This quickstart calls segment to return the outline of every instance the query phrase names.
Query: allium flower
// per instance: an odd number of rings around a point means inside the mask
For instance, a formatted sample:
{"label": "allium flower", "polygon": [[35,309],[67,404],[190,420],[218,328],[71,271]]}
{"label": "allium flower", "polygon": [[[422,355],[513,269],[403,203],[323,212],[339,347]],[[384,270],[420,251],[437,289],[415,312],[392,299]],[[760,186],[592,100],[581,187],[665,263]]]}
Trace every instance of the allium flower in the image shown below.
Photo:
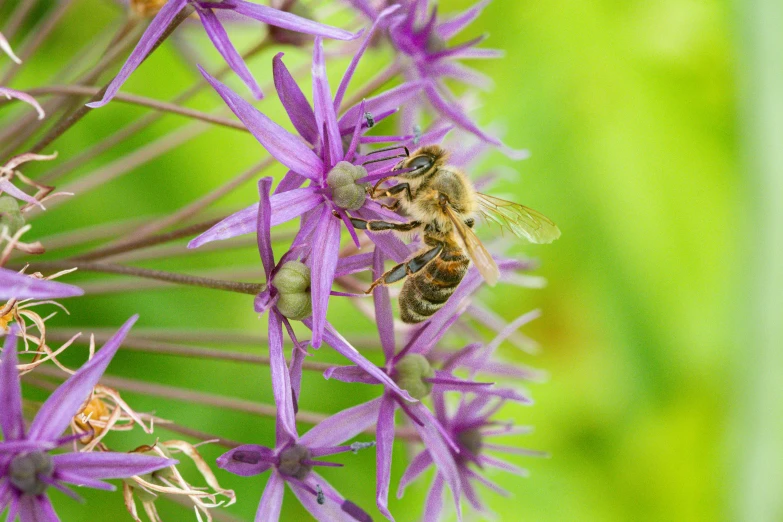
{"label": "allium flower", "polygon": [[300,437],[297,432],[294,409],[289,393],[283,404],[278,403],[276,444],[274,448],[257,445],[242,445],[222,455],[217,461],[219,467],[239,476],[255,476],[271,470],[271,475],[268,480],[255,517],[256,522],[271,522],[279,519],[285,484],[289,486],[304,507],[319,521],[328,522],[350,519],[365,522],[372,520],[368,514],[351,501],[345,499],[322,477],[312,469],[319,466],[341,467],[341,464],[317,459],[330,455],[371,447],[374,443],[343,443],[371,426],[375,419],[373,403],[357,406],[338,413],[324,420]]}
{"label": "allium flower", "polygon": [[[293,395],[294,400],[298,400],[303,360],[307,354],[306,349],[297,339],[288,319],[304,320],[304,324],[314,330],[313,321],[307,318],[311,315],[311,268],[295,259],[298,249],[289,251],[275,265],[271,244],[271,219],[273,215],[271,200],[269,194],[272,178],[264,178],[258,182],[260,200],[257,223],[258,227],[257,233],[259,252],[267,280],[267,288],[255,298],[255,308],[258,313],[269,312],[268,325],[270,364],[274,397],[279,410]],[[381,382],[387,384],[394,393],[405,400],[412,400],[395,383],[343,339],[327,322],[325,326],[325,340],[330,346]],[[294,346],[290,373],[286,367],[283,349],[282,328],[284,324]]]}
{"label": "allium flower", "polygon": [[53,299],[83,295],[84,292],[79,288],[75,286],[39,278],[0,267],[0,299]]}
{"label": "allium flower", "polygon": [[[261,113],[235,93],[201,69],[204,76],[261,144],[290,171],[271,200],[272,226],[303,215],[303,224],[294,245],[308,244],[316,263],[312,263],[313,347],[319,347],[322,341],[330,292],[337,267],[341,228],[335,214],[342,219],[358,245],[358,240],[347,212],[354,212],[363,219],[378,219],[389,216],[379,204],[369,199],[361,180],[369,174],[356,157],[359,138],[366,126],[365,112],[370,105],[382,112],[392,102],[398,103],[407,91],[398,91],[396,96],[362,102],[358,110],[349,112],[338,121],[337,111],[354,70],[370,39],[369,34],[344,76],[333,101],[326,75],[322,41],[316,36],[312,68],[314,108],[310,106],[278,55],[274,60],[275,82],[278,93],[295,127],[305,140],[313,145],[312,149]],[[253,205],[225,219],[192,241],[188,247],[194,248],[211,241],[232,237],[254,231],[258,205]],[[382,247],[393,252],[395,258],[406,257],[409,251],[396,237],[388,235],[371,236]],[[344,133],[350,135],[350,143],[345,147],[342,137]],[[311,182],[306,188],[297,188],[305,179]]]}
{"label": "allium flower", "polygon": [[92,108],[98,108],[108,103],[116,94],[132,72],[143,62],[172,23],[184,9],[192,7],[199,16],[204,28],[215,47],[232,69],[250,89],[254,96],[261,98],[263,94],[244,61],[234,47],[215,13],[215,10],[228,11],[273,26],[304,33],[342,40],[349,40],[359,36],[349,32],[302,18],[293,14],[243,0],[212,1],[208,0],[170,0],[160,10],[152,21],[135,48],[117,75],[108,86],[102,100],[86,104]]}
{"label": "allium flower", "polygon": [[107,452],[50,454],[51,450],[72,441],[74,437],[62,437],[63,433],[100,378],[138,316],[134,316],[112,337],[96,355],[58,388],[43,405],[26,431],[22,413],[22,401],[19,377],[17,371],[16,334],[12,331],[6,339],[0,365],[0,425],[4,438],[0,445],[0,511],[8,508],[7,520],[12,521],[18,515],[24,520],[55,521],[59,520],[45,492],[51,486],[73,497],[78,498],[65,484],[114,491],[115,487],[102,479],[124,478],[157,470],[177,463],[173,460],[143,455]]}
{"label": "allium flower", "polygon": [[[497,138],[486,133],[472,121],[445,83],[446,79],[455,79],[472,86],[485,87],[490,86],[490,80],[479,72],[458,62],[462,59],[477,59],[496,58],[503,55],[500,51],[475,47],[486,39],[486,35],[449,47],[447,42],[458,34],[477,18],[489,1],[483,0],[462,13],[445,20],[439,18],[436,4],[431,9],[429,0],[395,0],[395,4],[403,6],[386,24],[390,41],[406,60],[401,70],[409,82],[420,85],[430,105],[442,116],[487,142],[499,147],[509,156],[515,159],[524,159],[529,155],[527,151],[510,149]],[[419,120],[420,104],[410,103],[404,109],[403,128],[408,129]],[[372,20],[376,20],[380,12],[379,8],[374,7],[365,0],[348,0],[358,9]]]}
{"label": "allium flower", "polygon": [[[445,365],[444,370],[434,370],[426,357],[446,332],[460,316],[465,307],[463,301],[479,287],[484,280],[473,266],[458,288],[441,310],[416,331],[403,349],[397,352],[389,290],[381,286],[374,288],[375,316],[386,361],[383,371],[415,399],[422,399],[434,392],[454,391],[475,394],[479,397],[499,396],[522,402],[529,402],[528,398],[513,390],[492,388],[492,383],[483,383],[458,378],[451,374],[451,367]],[[455,457],[459,452],[457,441],[423,403],[406,404],[385,391],[382,398],[371,402],[377,404],[377,497],[378,508],[387,518],[392,518],[387,506],[391,467],[392,446],[394,438],[394,416],[398,405],[410,419],[453,494],[458,514],[461,485]],[[380,383],[358,367],[332,367],[323,376],[347,382]],[[374,255],[374,276],[378,277],[384,271],[382,253],[377,248]],[[516,262],[500,262],[501,278],[506,277],[516,268]]]}
{"label": "allium flower", "polygon": [[[492,400],[487,396],[478,396],[468,400],[462,400],[454,412],[449,414],[442,394],[434,394],[435,409],[438,420],[457,443],[459,451],[453,454],[458,470],[461,489],[469,503],[480,513],[488,515],[486,509],[474,488],[474,482],[478,482],[498,493],[508,496],[508,493],[485,477],[480,472],[487,468],[499,469],[513,473],[519,476],[527,476],[527,471],[497,457],[486,454],[487,450],[516,454],[524,454],[534,456],[545,456],[545,453],[490,443],[488,439],[498,436],[516,435],[531,432],[529,427],[516,427],[508,423],[502,423],[491,419],[504,403],[504,400]],[[435,466],[436,474],[426,501],[423,520],[427,522],[435,522],[441,518],[443,490],[447,479],[437,465],[429,449],[424,449],[411,462],[403,476],[398,487],[397,496],[401,498],[406,487],[431,466]]]}

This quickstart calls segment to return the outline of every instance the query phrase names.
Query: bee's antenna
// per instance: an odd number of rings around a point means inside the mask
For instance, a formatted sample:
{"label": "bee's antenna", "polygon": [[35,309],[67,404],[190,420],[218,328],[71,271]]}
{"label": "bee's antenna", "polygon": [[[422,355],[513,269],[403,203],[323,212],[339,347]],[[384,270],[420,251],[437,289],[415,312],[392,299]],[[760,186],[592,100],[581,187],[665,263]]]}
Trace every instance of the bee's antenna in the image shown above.
{"label": "bee's antenna", "polygon": [[407,154],[399,154],[397,155],[389,156],[364,162],[363,161],[362,166],[374,163],[386,161],[397,158],[405,158],[410,156]]}
{"label": "bee's antenna", "polygon": [[368,156],[379,153],[402,149],[404,150],[404,156],[410,156],[409,150],[407,146],[400,145],[396,146],[392,146],[371,151],[366,154]]}

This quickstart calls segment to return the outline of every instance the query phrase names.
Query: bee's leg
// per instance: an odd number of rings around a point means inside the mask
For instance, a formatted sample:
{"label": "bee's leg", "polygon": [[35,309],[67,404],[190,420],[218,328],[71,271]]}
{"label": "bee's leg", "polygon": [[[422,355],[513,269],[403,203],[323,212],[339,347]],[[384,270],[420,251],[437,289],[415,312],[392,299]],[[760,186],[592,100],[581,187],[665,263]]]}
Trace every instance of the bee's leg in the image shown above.
{"label": "bee's leg", "polygon": [[387,285],[402,280],[407,276],[415,273],[421,270],[441,253],[444,246],[442,243],[438,243],[435,247],[423,253],[418,255],[406,262],[397,265],[385,273],[375,281],[371,285],[365,293],[370,294],[377,285]]}
{"label": "bee's leg", "polygon": [[388,189],[381,190],[373,187],[372,199],[377,199],[383,197],[392,197],[404,191],[406,194],[408,201],[412,200],[412,195],[409,183],[399,183]]}
{"label": "bee's leg", "polygon": [[357,218],[350,218],[351,222],[356,229],[375,231],[379,231],[392,230],[402,232],[408,232],[420,227],[422,223],[419,221],[413,221],[406,223],[395,223],[379,220],[373,220],[369,221]]}

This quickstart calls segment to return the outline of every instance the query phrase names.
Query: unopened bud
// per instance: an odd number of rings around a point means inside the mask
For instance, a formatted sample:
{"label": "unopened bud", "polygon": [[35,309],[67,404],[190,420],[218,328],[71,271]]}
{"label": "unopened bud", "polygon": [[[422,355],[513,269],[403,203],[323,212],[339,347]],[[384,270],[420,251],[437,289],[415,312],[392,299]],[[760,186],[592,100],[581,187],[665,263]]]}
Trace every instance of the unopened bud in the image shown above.
{"label": "unopened bud", "polygon": [[431,392],[432,384],[424,380],[434,377],[435,373],[431,366],[425,357],[419,354],[410,354],[404,356],[395,366],[396,375],[394,379],[397,384],[403,389],[407,391],[413,398],[420,399],[426,396]]}
{"label": "unopened bud", "polygon": [[279,298],[276,305],[282,315],[293,320],[302,320],[312,315],[312,301],[310,292],[311,272],[309,267],[300,261],[290,261],[285,263],[275,275],[272,283],[279,293]]}
{"label": "unopened bud", "polygon": [[327,183],[332,190],[332,201],[339,207],[348,210],[357,210],[362,207],[366,198],[366,185],[362,183],[357,183],[357,180],[367,176],[367,171],[362,165],[354,165],[345,161],[339,161],[327,175]]}
{"label": "unopened bud", "polygon": [[21,228],[25,225],[25,220],[20,210],[19,205],[16,199],[6,195],[0,196],[0,228],[7,227],[9,235],[13,235]]}

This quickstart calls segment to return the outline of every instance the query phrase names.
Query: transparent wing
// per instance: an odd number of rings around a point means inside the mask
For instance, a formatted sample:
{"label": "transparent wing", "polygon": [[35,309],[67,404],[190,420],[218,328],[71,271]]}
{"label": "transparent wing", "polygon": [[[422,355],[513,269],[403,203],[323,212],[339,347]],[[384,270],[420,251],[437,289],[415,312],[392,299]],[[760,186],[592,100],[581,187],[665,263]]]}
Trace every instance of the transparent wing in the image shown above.
{"label": "transparent wing", "polygon": [[447,213],[457,233],[462,240],[469,256],[483,277],[489,285],[493,286],[497,283],[500,273],[495,261],[472,230],[468,227],[463,222],[450,207],[446,206]]}
{"label": "transparent wing", "polygon": [[560,237],[560,230],[551,220],[534,210],[519,204],[478,192],[478,200],[481,214],[490,221],[498,224],[501,228],[508,229],[517,237],[524,238],[533,243],[550,243]]}

